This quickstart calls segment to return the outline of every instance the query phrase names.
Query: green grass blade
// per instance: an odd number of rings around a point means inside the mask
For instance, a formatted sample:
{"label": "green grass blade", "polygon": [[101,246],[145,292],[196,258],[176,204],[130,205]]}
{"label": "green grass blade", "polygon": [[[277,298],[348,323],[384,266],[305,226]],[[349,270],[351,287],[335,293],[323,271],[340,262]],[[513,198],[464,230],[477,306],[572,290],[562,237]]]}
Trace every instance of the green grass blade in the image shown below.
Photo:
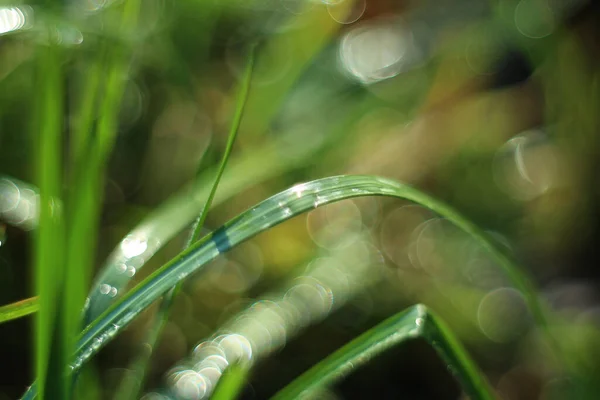
{"label": "green grass blade", "polygon": [[[105,166],[116,137],[120,111],[121,98],[124,92],[129,61],[125,49],[118,46],[104,48],[103,54],[91,70],[92,75],[87,83],[79,122],[76,128],[71,155],[72,179],[69,190],[68,209],[67,251],[64,287],[64,300],[62,305],[64,348],[72,349],[81,330],[82,312],[87,294],[93,265],[103,193],[103,181]],[[140,0],[127,0],[122,7],[120,33],[125,34],[135,26],[140,5]],[[92,122],[96,105],[97,90],[101,80],[103,89],[102,96],[99,106],[99,114],[95,135],[91,135]],[[63,363],[63,369],[68,363]]]}
{"label": "green grass blade", "polygon": [[232,400],[237,398],[241,391],[248,375],[249,369],[240,364],[235,364],[227,368],[210,398],[212,400]]}
{"label": "green grass blade", "polygon": [[[240,124],[250,87],[255,54],[254,45],[250,53],[245,71],[237,97],[237,103],[224,153],[219,166],[208,196],[184,250],[197,240],[204,224],[232,150]],[[117,393],[117,399],[134,399],[139,397],[139,393],[144,383],[147,367],[151,357],[151,351],[142,351],[127,368],[132,372],[134,379],[124,379]],[[167,321],[174,300],[181,289],[182,281],[165,294],[156,316],[145,342],[149,344],[148,348],[153,349]]]}
{"label": "green grass blade", "polygon": [[376,356],[395,346],[422,335],[423,324],[417,324],[417,320],[426,318],[426,311],[425,307],[418,305],[398,313],[377,325],[342,347],[297,378],[276,394],[273,398],[279,400],[293,398],[299,398],[304,394],[334,383],[338,380],[350,374],[355,369],[368,362]]}
{"label": "green grass blade", "polygon": [[52,45],[40,49],[40,59],[38,63],[38,74],[40,91],[37,111],[35,136],[39,145],[37,163],[38,184],[40,193],[39,212],[39,228],[36,232],[35,255],[34,260],[35,292],[40,298],[40,308],[36,320],[35,346],[36,350],[35,371],[39,381],[41,398],[60,398],[66,394],[67,382],[64,372],[64,366],[71,351],[62,347],[62,337],[59,327],[59,317],[64,270],[64,226],[62,212],[62,153],[63,89],[63,78],[61,68],[61,55],[58,48]]}
{"label": "green grass blade", "polygon": [[[113,251],[95,280],[89,295],[89,303],[84,313],[85,325],[89,324],[110,306],[116,302],[131,279],[160,248],[191,223],[198,215],[204,205],[217,170],[210,170],[201,174],[193,184],[172,197],[164,204],[152,212],[121,241]],[[287,138],[272,141],[265,145],[250,149],[242,156],[233,159],[229,162],[213,201],[214,205],[220,204],[240,192],[254,185],[276,177],[291,169],[307,165],[316,151],[334,145],[361,116],[371,108],[368,102],[360,102],[348,111],[348,116],[322,141],[307,137],[305,141],[294,149],[294,157],[287,156],[289,143]]]}
{"label": "green grass blade", "polygon": [[100,316],[83,331],[80,337],[72,366],[76,370],[134,319],[141,312],[171,288],[191,274],[200,270],[210,261],[240,243],[268,229],[297,215],[320,206],[350,198],[368,196],[387,196],[409,200],[419,204],[443,216],[474,238],[500,266],[511,280],[514,286],[521,291],[538,323],[543,327],[547,327],[544,311],[526,275],[520,271],[503,249],[499,247],[482,231],[452,208],[414,188],[388,179],[372,176],[337,176],[318,180],[295,186],[264,201],[233,219],[217,230],[201,239],[188,249],[146,278]]}
{"label": "green grass blade", "polygon": [[[200,176],[192,187],[173,197],[161,208],[153,212],[124,239],[112,253],[95,280],[89,295],[89,302],[84,312],[84,321],[87,326],[119,298],[131,277],[166,243],[195,219],[207,199],[216,171],[209,171]],[[286,54],[285,64],[290,66],[285,76],[274,84],[252,88],[248,94],[248,107],[243,117],[243,128],[247,133],[264,132],[291,88],[316,54],[328,43],[340,27],[329,15],[325,6],[306,3],[303,10],[288,25],[299,27],[270,38],[263,47],[265,53],[272,55]],[[272,178],[291,168],[306,164],[316,149],[334,143],[337,138],[347,133],[348,125],[356,122],[365,111],[365,106],[361,103],[354,109],[348,110],[347,118],[334,133],[326,136],[325,140],[309,138],[294,150],[294,157],[286,156],[290,144],[285,139],[250,150],[243,158],[230,162],[213,202],[217,204],[255,184]],[[256,69],[269,70],[272,57],[265,57],[263,61],[258,60]],[[142,253],[130,257],[127,248],[133,243],[144,249]],[[348,13],[351,8],[349,3],[343,6]]]}
{"label": "green grass blade", "polygon": [[456,376],[471,399],[478,400],[490,400],[494,399],[493,393],[482,376],[461,345],[447,327],[423,305],[416,305],[391,317],[364,333],[329,356],[303,374],[276,394],[272,399],[279,400],[303,398],[318,389],[331,384],[353,372],[357,368],[367,363],[375,357],[396,346],[413,339],[421,337],[425,338],[448,364],[452,373]]}
{"label": "green grass blade", "polygon": [[38,297],[36,296],[13,303],[0,307],[0,323],[2,323],[35,313],[39,310],[39,304]]}
{"label": "green grass blade", "polygon": [[495,399],[494,391],[490,388],[488,383],[459,341],[444,321],[431,310],[427,310],[427,315],[422,333],[424,337],[446,363],[450,371],[458,380],[471,399],[491,400]]}
{"label": "green grass blade", "polygon": [[341,176],[326,178],[295,186],[268,199],[230,221],[214,232],[204,237],[187,250],[156,271],[135,287],[83,331],[78,347],[76,367],[96,351],[90,345],[99,338],[102,345],[123,328],[144,309],[172,287],[192,273],[201,269],[216,256],[229,250],[234,246],[290,218],[319,206],[349,198],[367,196],[388,196],[410,200],[422,205],[445,217],[474,238],[501,266],[517,288],[522,292],[540,323],[546,323],[542,308],[526,276],[520,272],[504,251],[488,238],[486,234],[451,208],[412,187],[379,177],[367,176]]}

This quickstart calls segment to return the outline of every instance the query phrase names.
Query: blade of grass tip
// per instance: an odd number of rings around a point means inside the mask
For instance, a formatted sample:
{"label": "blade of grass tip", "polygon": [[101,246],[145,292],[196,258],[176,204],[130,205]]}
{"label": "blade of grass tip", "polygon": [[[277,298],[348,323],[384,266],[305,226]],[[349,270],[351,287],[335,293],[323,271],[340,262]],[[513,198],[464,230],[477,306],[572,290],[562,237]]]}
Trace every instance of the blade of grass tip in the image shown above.
{"label": "blade of grass tip", "polygon": [[472,360],[458,339],[452,332],[445,322],[431,310],[429,309],[424,322],[423,336],[436,351],[441,358],[446,362],[448,369],[457,379],[461,384],[466,393],[473,399],[492,400],[496,398],[486,379]]}
{"label": "blade of grass tip", "polygon": [[38,184],[40,193],[39,210],[39,228],[36,232],[34,266],[35,292],[40,298],[40,307],[36,320],[35,347],[36,351],[35,374],[38,380],[41,398],[59,398],[66,393],[67,382],[65,374],[65,366],[72,349],[62,348],[63,343],[59,325],[60,318],[59,314],[64,273],[64,256],[65,242],[61,200],[62,150],[63,93],[60,49],[52,43],[39,49],[40,58],[37,67],[38,86],[40,90],[35,123],[35,135],[38,146],[37,166]]}
{"label": "blade of grass tip", "polygon": [[277,393],[272,399],[276,400],[295,399],[307,397],[316,390],[332,384],[353,372],[377,356],[394,347],[407,341],[422,337],[435,348],[438,353],[451,367],[451,371],[458,379],[469,396],[475,400],[494,400],[493,392],[464,349],[448,328],[423,305],[416,305],[391,317],[372,328],[338,350],[314,366]]}
{"label": "blade of grass tip", "polygon": [[232,400],[237,398],[241,392],[244,384],[247,380],[249,369],[242,364],[235,364],[228,367],[220,379],[213,393],[210,397],[211,400]]}
{"label": "blade of grass tip", "polygon": [[[141,312],[170,289],[190,274],[204,269],[205,265],[219,255],[228,251],[233,247],[258,234],[295,216],[317,207],[350,198],[369,196],[385,196],[409,200],[421,205],[444,217],[471,236],[498,264],[517,289],[521,291],[540,326],[547,326],[545,310],[533,289],[533,285],[525,273],[519,270],[503,248],[498,246],[480,229],[449,206],[412,187],[384,178],[373,176],[335,176],[297,185],[270,198],[232,219],[220,228],[196,242],[188,249],[157,270],[133,288],[95,320],[83,331],[79,339],[72,368],[76,370],[131,322]],[[26,393],[26,398],[34,398],[35,387]]]}
{"label": "blade of grass tip", "polygon": [[385,320],[345,345],[298,377],[274,395],[273,400],[299,398],[313,391],[331,384],[353,372],[354,369],[368,362],[373,358],[389,349],[406,341],[421,336],[422,324],[416,324],[419,319],[423,320],[426,315],[426,309],[421,306],[413,306]]}
{"label": "blade of grass tip", "polygon": [[13,303],[0,307],[0,323],[2,323],[22,317],[37,312],[39,309],[39,298],[37,296],[26,299]]}
{"label": "blade of grass tip", "polygon": [[[168,321],[170,311],[175,298],[180,291],[183,281],[174,286],[163,298],[153,324],[146,338],[147,347],[151,351],[141,351],[128,368],[135,379],[123,379],[117,393],[117,398],[123,400],[139,398],[139,394],[145,380],[146,373],[152,352],[164,327]],[[254,62],[256,45],[251,46],[245,70],[237,96],[237,102],[228,137],[227,143],[208,196],[197,220],[192,229],[191,234],[183,250],[189,248],[199,237],[205,222],[230,155],[237,135],[250,87]]]}

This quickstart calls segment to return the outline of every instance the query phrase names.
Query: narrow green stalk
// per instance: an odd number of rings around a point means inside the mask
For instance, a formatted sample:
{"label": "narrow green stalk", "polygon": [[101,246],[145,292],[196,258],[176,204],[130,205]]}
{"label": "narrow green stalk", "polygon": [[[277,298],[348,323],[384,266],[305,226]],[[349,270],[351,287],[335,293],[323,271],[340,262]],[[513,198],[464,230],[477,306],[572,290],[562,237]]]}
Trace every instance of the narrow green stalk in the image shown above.
{"label": "narrow green stalk", "polygon": [[40,48],[37,69],[38,84],[40,89],[35,122],[35,137],[38,144],[37,169],[39,192],[40,190],[39,228],[36,232],[35,255],[34,261],[35,291],[40,297],[40,311],[37,315],[36,322],[35,345],[36,350],[35,373],[38,378],[40,398],[58,398],[67,393],[67,379],[64,373],[66,362],[73,349],[65,349],[59,325],[61,294],[63,289],[65,241],[61,199],[62,195],[62,155],[63,87],[60,50],[52,44],[46,47]]}
{"label": "narrow green stalk", "polygon": [[211,400],[231,400],[236,399],[239,395],[247,378],[249,370],[246,366],[239,364],[235,364],[228,367],[220,379],[213,393],[210,397]]}
{"label": "narrow green stalk", "polygon": [[2,323],[22,317],[37,312],[39,309],[39,304],[38,297],[37,296],[26,299],[13,303],[0,307],[0,323]]}
{"label": "narrow green stalk", "polygon": [[[205,222],[230,155],[238,132],[250,87],[255,56],[255,46],[252,46],[237,98],[237,102],[225,149],[219,165],[212,185],[206,201],[194,226],[186,244],[183,249],[185,251],[198,239]],[[153,351],[141,351],[131,364],[129,368],[137,379],[124,379],[117,393],[118,399],[131,399],[138,398],[140,390],[143,385],[146,371]],[[147,335],[145,343],[149,344],[150,349],[154,348],[167,321],[175,298],[182,288],[182,281],[166,293],[163,298],[156,316],[154,324]]]}
{"label": "narrow green stalk", "polygon": [[308,397],[317,390],[332,384],[353,372],[377,356],[400,344],[419,338],[424,338],[447,363],[450,371],[460,382],[466,393],[474,400],[492,400],[496,397],[485,379],[460,343],[442,321],[423,305],[416,305],[389,318],[361,335],[314,366],[277,393],[272,399],[277,400],[297,399]]}
{"label": "narrow green stalk", "polygon": [[230,156],[240,125],[243,113],[250,87],[255,56],[255,45],[252,45],[249,55],[243,78],[242,79],[240,91],[237,97],[237,104],[235,112],[228,136],[228,140],[210,192],[205,204],[201,212],[198,220],[186,246],[186,249],[199,238],[210,208],[214,198],[222,176]]}

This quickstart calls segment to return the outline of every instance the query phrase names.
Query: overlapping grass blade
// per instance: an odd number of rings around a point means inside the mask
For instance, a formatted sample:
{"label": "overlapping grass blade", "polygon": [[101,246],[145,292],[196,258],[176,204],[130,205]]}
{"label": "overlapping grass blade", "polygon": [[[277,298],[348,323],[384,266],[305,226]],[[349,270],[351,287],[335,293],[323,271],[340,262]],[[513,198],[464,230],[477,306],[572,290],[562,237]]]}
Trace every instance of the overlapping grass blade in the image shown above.
{"label": "overlapping grass blade", "polygon": [[522,292],[538,323],[546,327],[546,319],[544,311],[527,277],[519,270],[503,249],[497,246],[478,228],[450,207],[412,187],[383,178],[371,176],[339,176],[326,178],[295,186],[268,199],[233,219],[217,230],[201,239],[190,248],[156,271],[135,287],[85,329],[80,338],[73,367],[77,369],[99,349],[126,326],[143,310],[172,287],[192,273],[202,269],[206,263],[240,243],[284,221],[313,208],[349,198],[367,196],[386,196],[406,199],[422,205],[445,217],[474,238],[501,267],[517,289]]}
{"label": "overlapping grass blade", "polygon": [[387,319],[341,348],[310,369],[280,391],[272,398],[276,400],[295,399],[303,398],[318,389],[334,383],[386,351],[409,340],[424,338],[448,364],[449,369],[459,381],[467,394],[474,400],[494,400],[493,392],[464,349],[451,332],[440,319],[423,305],[416,305]]}
{"label": "overlapping grass blade", "polygon": [[[115,302],[135,273],[165,244],[194,220],[203,206],[216,172],[214,169],[201,174],[191,187],[185,189],[171,198],[163,205],[152,212],[119,243],[103,266],[90,291],[89,302],[84,314],[86,326]],[[279,141],[275,140],[267,145],[251,149],[242,156],[233,159],[229,164],[213,200],[214,205],[220,204],[240,192],[256,184],[278,176],[284,172],[307,164],[318,149],[331,144],[344,133],[344,128],[356,121],[365,110],[364,104],[360,104],[336,130],[327,137],[327,142],[321,142],[316,145],[308,138],[304,147],[296,149],[294,157],[286,157],[284,149],[287,144],[285,139]],[[143,245],[145,251],[132,257],[128,253],[128,247],[131,242]],[[118,293],[113,298],[112,293]]]}
{"label": "overlapping grass blade", "polygon": [[[386,196],[400,198],[415,202],[443,216],[474,238],[500,266],[516,288],[521,291],[538,324],[547,329],[545,312],[529,280],[517,267],[502,248],[495,245],[486,234],[452,208],[414,188],[388,179],[372,176],[340,176],[326,178],[295,186],[268,199],[233,219],[217,230],[203,238],[145,279],[99,317],[82,332],[78,343],[72,368],[76,370],[134,319],[138,314],[188,275],[201,269],[218,255],[229,250],[234,246],[272,227],[297,215],[317,207],[350,198],[368,196]],[[26,398],[30,398],[34,390],[28,392]]]}
{"label": "overlapping grass blade", "polygon": [[[255,55],[254,45],[250,53],[237,98],[237,103],[228,137],[227,144],[207,199],[193,228],[184,250],[190,247],[199,237],[215,195],[233,147],[240,124],[250,87]],[[152,353],[144,350],[134,360],[128,369],[132,372],[134,379],[124,379],[117,393],[118,399],[134,399],[139,397],[139,391],[143,385],[147,367]],[[174,299],[181,289],[183,281],[179,283],[169,291],[162,300],[158,313],[146,339],[149,349],[153,349],[167,321]]]}
{"label": "overlapping grass blade", "polygon": [[0,323],[2,323],[35,313],[39,310],[39,300],[37,296],[36,296],[13,303],[0,307]]}
{"label": "overlapping grass blade", "polygon": [[[192,222],[198,215],[208,196],[216,171],[212,170],[200,175],[193,185],[174,196],[163,206],[154,211],[122,240],[111,254],[94,281],[84,313],[84,320],[86,325],[96,318],[118,299],[133,275],[165,244]],[[291,25],[303,27],[278,36],[267,41],[263,48],[268,54],[284,54],[291,48],[300,47],[303,51],[295,51],[288,62],[293,68],[286,76],[275,84],[252,89],[249,93],[248,109],[244,116],[244,126],[255,132],[262,132],[271,120],[279,105],[310,61],[333,35],[340,26],[327,15],[326,7],[306,4],[310,12],[299,14]],[[319,138],[308,138],[296,146],[293,156],[286,155],[289,144],[288,138],[277,139],[257,148],[249,149],[243,157],[231,161],[213,200],[213,204],[218,204],[249,187],[279,175],[284,171],[306,164],[317,149],[325,147],[347,132],[349,126],[355,123],[372,105],[368,102],[360,102],[346,113],[347,118],[323,140]],[[145,250],[132,256],[128,249],[132,243]],[[257,68],[265,67],[258,63]]]}

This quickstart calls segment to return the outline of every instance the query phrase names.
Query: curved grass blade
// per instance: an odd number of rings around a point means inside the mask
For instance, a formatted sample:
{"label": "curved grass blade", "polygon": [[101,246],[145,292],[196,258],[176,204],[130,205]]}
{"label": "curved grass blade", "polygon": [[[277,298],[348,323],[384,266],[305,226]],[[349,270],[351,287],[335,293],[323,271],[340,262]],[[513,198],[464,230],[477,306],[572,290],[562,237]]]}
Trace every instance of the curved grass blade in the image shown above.
{"label": "curved grass blade", "polygon": [[37,296],[26,299],[13,303],[0,307],[0,323],[2,323],[22,317],[37,312],[39,309],[39,298]]}
{"label": "curved grass blade", "polygon": [[482,231],[451,208],[414,188],[384,178],[369,176],[341,176],[326,178],[295,186],[268,199],[230,221],[217,230],[203,238],[145,279],[110,308],[82,333],[78,348],[82,361],[89,357],[92,342],[104,335],[113,336],[134,318],[141,311],[178,282],[184,279],[191,273],[200,269],[219,254],[226,252],[236,245],[284,221],[313,208],[348,198],[367,196],[387,196],[407,199],[422,205],[445,217],[478,241],[500,265],[516,287],[523,293],[538,323],[546,325],[545,315],[528,279],[507,256],[502,248],[496,246]]}
{"label": "curved grass blade", "polygon": [[[162,246],[196,219],[207,197],[216,172],[212,170],[201,175],[190,188],[171,198],[164,206],[153,212],[126,237],[111,254],[93,284],[84,312],[84,324],[89,324],[119,298],[130,279]],[[340,25],[331,19],[325,6],[306,4],[290,25],[301,27],[269,38],[263,48],[265,53],[273,55],[287,54],[291,58],[285,61],[290,67],[285,77],[274,84],[252,88],[248,94],[249,102],[244,116],[243,130],[248,134],[264,131],[288,92],[312,59],[339,29]],[[289,142],[287,138],[247,151],[247,156],[230,162],[213,204],[220,203],[250,186],[277,176],[282,172],[307,163],[314,151],[334,142],[341,136],[347,134],[348,126],[359,120],[366,110],[373,106],[362,102],[346,111],[347,119],[325,138],[308,138],[295,146],[293,156],[289,156]],[[258,60],[256,69],[269,68],[268,64],[274,57],[264,57],[262,61]],[[349,12],[352,4],[348,3],[341,6],[339,11]]]}
{"label": "curved grass blade", "polygon": [[[207,199],[204,205],[184,250],[188,248],[198,239],[208,214],[233,147],[240,124],[250,87],[255,54],[254,44],[249,55],[245,73],[237,97],[237,104],[229,134],[227,144]],[[152,354],[152,351],[142,351],[129,366],[135,379],[125,379],[117,392],[119,399],[133,399],[139,397],[139,392],[144,382],[145,373]],[[164,296],[154,322],[146,339],[149,349],[153,349],[167,321],[174,299],[181,289],[183,281],[179,283]]]}
{"label": "curved grass blade", "polygon": [[[172,197],[163,205],[152,212],[119,243],[103,266],[91,289],[84,312],[85,326],[95,319],[111,305],[116,302],[131,279],[159,249],[192,222],[200,212],[209,193],[216,171],[209,170],[199,176],[193,184]],[[333,144],[363,115],[372,107],[368,101],[359,103],[348,111],[348,117],[328,135],[324,141],[308,139],[295,145],[293,158],[288,155],[289,139],[285,137],[260,147],[248,150],[244,156],[231,159],[213,200],[214,205],[220,204],[240,192],[256,184],[280,175],[284,172],[307,164],[315,152]]]}
{"label": "curved grass blade", "polygon": [[430,344],[449,366],[452,372],[462,385],[468,395],[475,400],[491,400],[495,398],[491,389],[459,342],[441,320],[423,305],[416,305],[389,318],[361,335],[332,354],[303,374],[275,395],[273,400],[298,399],[305,398],[319,388],[329,385],[346,376],[375,357],[394,347],[407,341],[422,337]]}
{"label": "curved grass blade", "polygon": [[142,311],[171,288],[190,274],[204,268],[207,263],[236,245],[268,229],[297,215],[317,207],[350,198],[368,196],[386,196],[400,198],[415,202],[443,216],[474,238],[500,266],[516,288],[521,291],[527,302],[536,321],[547,333],[547,324],[544,310],[534,291],[533,286],[524,273],[519,270],[503,249],[499,247],[482,231],[452,208],[412,187],[383,178],[372,176],[340,176],[326,178],[295,186],[268,199],[233,219],[220,228],[201,239],[188,249],[146,278],[100,316],[81,333],[72,368],[76,370],[134,319]]}

